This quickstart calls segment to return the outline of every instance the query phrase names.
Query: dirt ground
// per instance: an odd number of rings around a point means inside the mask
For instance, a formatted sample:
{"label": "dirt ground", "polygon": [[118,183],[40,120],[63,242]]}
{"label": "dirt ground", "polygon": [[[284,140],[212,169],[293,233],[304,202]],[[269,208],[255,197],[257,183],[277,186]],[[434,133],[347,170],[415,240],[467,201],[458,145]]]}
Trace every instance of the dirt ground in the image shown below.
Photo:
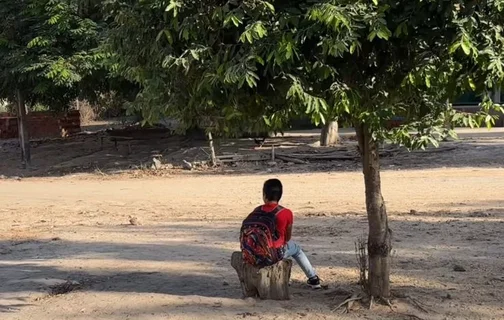
{"label": "dirt ground", "polygon": [[[363,181],[355,161],[333,161],[302,165],[282,164],[272,167],[253,164],[241,164],[210,173],[169,171],[160,177],[143,170],[117,174],[74,174],[61,177],[38,168],[34,177],[19,179],[0,179],[0,316],[4,320],[103,319],[265,319],[504,319],[504,244],[503,240],[504,220],[504,148],[500,137],[478,138],[470,137],[444,152],[430,153],[399,153],[384,159],[383,188],[394,236],[392,287],[395,298],[393,311],[386,307],[376,307],[372,312],[358,306],[346,315],[331,310],[351,293],[359,291],[354,242],[366,233]],[[261,185],[264,180],[273,176],[281,178],[286,188],[283,204],[292,208],[295,214],[294,239],[302,245],[329,289],[320,291],[308,290],[300,267],[294,266],[291,289],[292,299],[284,302],[241,300],[238,278],[229,264],[230,254],[239,248],[237,239],[241,220],[261,199]],[[52,286],[71,281],[76,290],[62,295],[51,295]],[[11,177],[20,172],[18,166],[2,161],[2,174]],[[131,216],[138,219],[139,225],[130,225]],[[5,151],[5,159],[15,157]]]}
{"label": "dirt ground", "polygon": [[[210,152],[207,141],[193,138],[155,131],[127,131],[118,133],[94,132],[64,139],[40,140],[31,142],[32,165],[29,170],[22,169],[20,158],[20,148],[17,140],[0,140],[0,177],[49,177],[92,173],[103,176],[111,174],[124,173],[138,177],[151,176],[165,176],[182,173],[183,161],[196,162],[208,161]],[[290,133],[268,139],[261,148],[251,139],[215,140],[217,155],[235,154],[251,156],[270,156],[273,145],[277,154],[291,155],[299,153],[317,155],[337,154],[348,159],[332,161],[311,160],[303,165],[280,161],[273,167],[267,166],[265,162],[241,162],[230,164],[211,170],[207,167],[196,167],[192,173],[217,174],[255,174],[280,172],[284,173],[335,172],[360,170],[360,161],[357,157],[355,135],[351,129],[341,129],[341,144],[332,148],[318,148],[318,131],[307,131]],[[440,149],[433,149],[411,152],[391,146],[385,146],[382,161],[382,168],[395,170],[406,169],[457,167],[504,167],[504,128],[495,128],[490,131],[485,129],[471,130],[459,130],[460,141],[450,141],[442,144]],[[158,157],[168,168],[155,172],[149,172],[153,162],[153,157]],[[116,145],[110,138],[120,138]]]}

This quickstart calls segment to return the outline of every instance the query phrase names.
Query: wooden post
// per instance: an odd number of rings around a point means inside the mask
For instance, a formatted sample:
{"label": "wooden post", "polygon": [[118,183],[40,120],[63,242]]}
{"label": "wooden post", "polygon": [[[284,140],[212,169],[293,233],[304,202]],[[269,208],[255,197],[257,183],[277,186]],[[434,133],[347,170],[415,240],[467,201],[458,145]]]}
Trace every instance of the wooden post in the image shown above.
{"label": "wooden post", "polygon": [[241,285],[244,298],[251,297],[258,297],[264,300],[290,300],[289,289],[289,281],[291,272],[292,262],[291,260],[282,260],[275,264],[275,265],[263,268],[259,268],[243,263],[241,252],[234,252],[231,257],[231,264],[236,271],[238,275]]}
{"label": "wooden post", "polygon": [[214,167],[217,165],[217,160],[214,146],[212,133],[210,132],[207,133],[208,137],[211,154],[211,162]]}
{"label": "wooden post", "polygon": [[26,119],[26,110],[25,101],[23,96],[20,90],[17,90],[16,95],[17,93],[18,119],[18,131],[21,149],[21,157],[23,165],[23,169],[29,167],[31,163],[31,159],[30,144]]}

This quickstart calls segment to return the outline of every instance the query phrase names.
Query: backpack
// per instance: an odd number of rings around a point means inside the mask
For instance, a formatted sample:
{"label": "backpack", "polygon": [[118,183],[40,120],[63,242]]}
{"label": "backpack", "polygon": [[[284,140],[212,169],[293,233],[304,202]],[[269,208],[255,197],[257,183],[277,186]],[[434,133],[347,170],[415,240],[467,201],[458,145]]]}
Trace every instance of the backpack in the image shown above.
{"label": "backpack", "polygon": [[243,222],[240,234],[240,241],[243,261],[246,263],[260,268],[273,265],[282,259],[283,253],[281,248],[273,248],[274,241],[278,239],[276,224],[276,216],[284,208],[278,205],[273,211],[269,212],[263,211],[261,207],[256,208]]}

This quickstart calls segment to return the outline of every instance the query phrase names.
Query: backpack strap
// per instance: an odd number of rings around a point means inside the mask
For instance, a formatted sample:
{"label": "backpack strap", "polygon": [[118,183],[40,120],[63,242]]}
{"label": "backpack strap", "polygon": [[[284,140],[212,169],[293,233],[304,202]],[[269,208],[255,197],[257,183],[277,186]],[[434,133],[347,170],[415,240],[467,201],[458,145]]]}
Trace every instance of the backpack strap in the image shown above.
{"label": "backpack strap", "polygon": [[270,212],[268,213],[274,213],[275,217],[283,210],[286,209],[280,205],[278,205],[274,208],[276,209],[274,209]]}
{"label": "backpack strap", "polygon": [[274,214],[275,216],[281,211],[285,208],[280,205],[277,205],[273,210],[268,212],[269,211],[265,211],[261,208],[263,208],[263,206],[260,206],[253,210],[255,211],[252,212],[259,212],[267,214]]}

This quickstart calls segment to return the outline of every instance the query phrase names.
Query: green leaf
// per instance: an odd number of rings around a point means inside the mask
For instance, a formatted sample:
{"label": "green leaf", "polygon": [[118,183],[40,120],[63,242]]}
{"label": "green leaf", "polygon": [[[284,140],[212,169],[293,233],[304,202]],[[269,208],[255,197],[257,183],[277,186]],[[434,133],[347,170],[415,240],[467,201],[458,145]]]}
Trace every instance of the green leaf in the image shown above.
{"label": "green leaf", "polygon": [[373,0],[374,5],[377,6],[378,6],[379,2],[378,4],[378,0]]}
{"label": "green leaf", "polygon": [[415,78],[413,74],[414,73],[409,73],[408,76],[409,80],[412,85],[415,85],[416,81],[415,82]]}
{"label": "green leaf", "polygon": [[286,60],[289,60],[292,56],[292,45],[289,41],[289,44],[288,42],[285,48],[285,56]]}
{"label": "green leaf", "polygon": [[320,99],[320,104],[321,108],[323,111],[327,111],[329,107],[327,103],[324,99]]}
{"label": "green leaf", "polygon": [[230,12],[226,17],[224,21],[224,26],[226,27],[230,25],[231,23],[236,27],[238,27],[242,22],[242,20],[232,12]]}
{"label": "green leaf", "polygon": [[408,35],[408,30],[407,21],[402,21],[397,27],[394,33],[395,38],[396,37],[400,37],[402,34],[407,35]]}
{"label": "green leaf", "polygon": [[468,79],[468,83],[471,89],[471,90],[475,91],[476,89],[476,84],[475,84],[473,79],[469,77]]}
{"label": "green leaf", "polygon": [[372,31],[368,36],[367,38],[369,41],[373,41],[377,35],[377,32],[376,31]]}
{"label": "green leaf", "polygon": [[454,43],[450,46],[449,53],[451,54],[455,53],[460,47],[462,42],[458,41]]}
{"label": "green leaf", "polygon": [[166,7],[165,11],[168,12],[172,11],[173,13],[173,17],[177,17],[178,13],[178,8],[181,8],[182,4],[179,2],[175,0],[171,0],[169,5]]}
{"label": "green leaf", "polygon": [[325,117],[323,113],[321,113],[319,114],[321,123],[324,124],[326,123],[326,121]]}
{"label": "green leaf", "polygon": [[378,38],[386,40],[388,40],[392,34],[390,30],[386,27],[384,26],[378,30],[377,34]]}
{"label": "green leaf", "polygon": [[269,63],[275,55],[275,51],[271,51],[268,55],[267,59],[266,59]]}
{"label": "green leaf", "polygon": [[254,88],[257,85],[255,79],[252,77],[248,75],[247,74],[245,78],[247,83],[250,88]]}
{"label": "green leaf", "polygon": [[164,33],[164,30],[163,30],[159,32],[156,38],[156,41],[160,41],[161,38]]}
{"label": "green leaf", "polygon": [[164,32],[167,40],[171,46],[172,43],[173,45],[173,38],[171,32],[169,30],[165,30]]}
{"label": "green leaf", "polygon": [[351,113],[350,111],[350,107],[349,103],[345,103],[344,105],[344,109],[346,113],[350,114]]}
{"label": "green leaf", "polygon": [[353,42],[350,47],[349,51],[352,55],[354,53],[357,47],[357,46],[356,42]]}
{"label": "green leaf", "polygon": [[183,28],[181,35],[182,35],[182,39],[187,40],[189,40],[190,36],[189,30],[186,27],[184,30]]}
{"label": "green leaf", "polygon": [[256,61],[260,64],[264,66],[265,64],[265,62],[263,58],[259,56],[255,55],[257,56],[254,57]]}
{"label": "green leaf", "polygon": [[432,145],[437,148],[439,147],[439,143],[435,138],[431,137],[429,137],[429,140]]}
{"label": "green leaf", "polygon": [[236,16],[232,16],[231,19],[231,20],[236,27],[237,27],[241,24],[241,20],[237,17]]}
{"label": "green leaf", "polygon": [[247,33],[244,33],[248,42],[251,44],[253,43],[253,38],[251,33],[249,32],[245,32]]}
{"label": "green leaf", "polygon": [[190,50],[190,52],[192,56],[195,60],[199,60],[200,58],[200,57],[197,51],[195,50]]}
{"label": "green leaf", "polygon": [[460,43],[463,50],[466,55],[470,55],[472,47],[472,45],[470,41],[466,36],[462,36],[461,41],[461,43]]}
{"label": "green leaf", "polygon": [[495,125],[495,120],[493,116],[491,115],[487,115],[485,119],[485,122],[488,129],[493,128],[491,127]]}
{"label": "green leaf", "polygon": [[266,1],[263,1],[264,5],[273,13],[275,13],[275,7],[270,3]]}

